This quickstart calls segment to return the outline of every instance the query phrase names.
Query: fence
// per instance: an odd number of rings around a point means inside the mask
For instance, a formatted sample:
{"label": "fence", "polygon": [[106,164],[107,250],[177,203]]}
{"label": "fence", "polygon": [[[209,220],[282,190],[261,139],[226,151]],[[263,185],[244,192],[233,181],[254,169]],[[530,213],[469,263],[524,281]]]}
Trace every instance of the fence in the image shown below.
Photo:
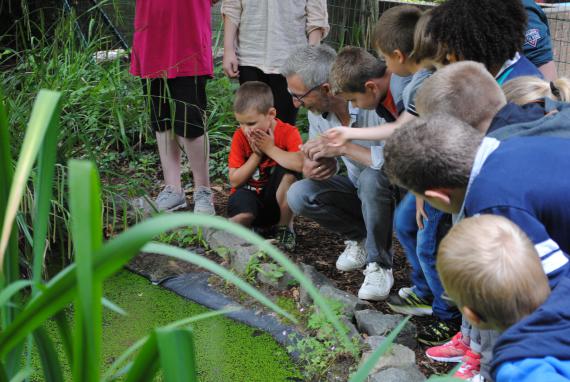
{"label": "fence", "polygon": [[[437,4],[427,2],[388,0],[328,0],[329,21],[332,28],[326,41],[335,48],[347,45],[355,45],[370,48],[370,35],[372,27],[382,12],[391,7],[404,3],[413,3],[421,7],[437,6]],[[78,15],[83,15],[80,19],[80,26],[82,30],[86,31],[89,25],[89,19],[95,17],[98,22],[106,25],[110,34],[114,37],[116,48],[120,43],[119,36],[129,45],[132,40],[135,0],[63,0],[62,3],[69,7],[74,7]],[[549,4],[542,4],[549,21],[555,59],[559,75],[570,76],[570,2],[553,4],[551,0]],[[222,24],[220,9],[220,2],[213,7],[212,14],[212,24],[215,34],[220,35]],[[103,5],[94,7],[98,3]],[[31,4],[34,0],[28,0]]]}

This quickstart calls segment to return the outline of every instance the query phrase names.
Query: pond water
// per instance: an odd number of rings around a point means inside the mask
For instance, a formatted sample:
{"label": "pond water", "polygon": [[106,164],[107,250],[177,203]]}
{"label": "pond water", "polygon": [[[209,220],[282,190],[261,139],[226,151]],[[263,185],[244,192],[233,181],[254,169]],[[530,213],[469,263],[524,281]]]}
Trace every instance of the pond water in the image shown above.
{"label": "pond water", "polygon": [[[196,360],[200,382],[252,382],[291,381],[300,380],[300,374],[284,349],[268,335],[260,331],[223,317],[214,317],[192,324],[196,349]],[[152,328],[165,325],[171,322],[206,312],[207,309],[160,287],[152,285],[147,279],[123,270],[105,282],[104,296],[127,312],[128,316],[123,316],[104,308],[102,351],[103,370],[108,366],[133,343],[150,332]],[[48,325],[49,332],[56,333],[55,325]],[[35,356],[34,363],[39,367],[39,360]]]}

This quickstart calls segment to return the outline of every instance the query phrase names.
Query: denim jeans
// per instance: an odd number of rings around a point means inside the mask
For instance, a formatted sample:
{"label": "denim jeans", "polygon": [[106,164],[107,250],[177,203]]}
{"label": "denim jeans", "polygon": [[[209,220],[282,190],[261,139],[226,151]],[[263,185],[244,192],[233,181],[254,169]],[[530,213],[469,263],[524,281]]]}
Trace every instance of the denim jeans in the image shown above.
{"label": "denim jeans", "polygon": [[439,243],[449,228],[449,215],[437,210],[427,203],[423,205],[428,218],[423,220],[424,228],[419,230],[416,221],[416,207],[414,194],[408,193],[397,208],[395,221],[396,235],[402,246],[412,269],[411,278],[416,294],[427,301],[432,300],[433,314],[440,319],[446,321],[460,317],[460,312],[441,297],[444,291],[436,269],[436,256]]}
{"label": "denim jeans", "polygon": [[388,269],[392,268],[392,256],[391,252],[392,238],[393,215],[398,192],[397,188],[390,183],[383,171],[366,168],[358,176],[358,190],[347,177],[336,175],[327,180],[319,181],[304,179],[293,184],[287,194],[287,200],[290,208],[296,214],[312,219],[328,230],[338,233],[349,240],[360,240],[365,239],[365,247],[367,255],[367,263],[375,262],[383,268]]}

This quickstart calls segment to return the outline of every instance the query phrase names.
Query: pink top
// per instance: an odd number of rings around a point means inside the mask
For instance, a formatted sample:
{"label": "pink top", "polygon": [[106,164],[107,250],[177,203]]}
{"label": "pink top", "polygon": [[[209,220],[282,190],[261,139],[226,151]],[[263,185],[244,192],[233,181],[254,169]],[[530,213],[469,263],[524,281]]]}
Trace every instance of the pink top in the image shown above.
{"label": "pink top", "polygon": [[135,28],[131,58],[131,73],[142,78],[155,78],[160,77],[173,78],[185,76],[213,75],[211,16],[211,0],[136,0]]}

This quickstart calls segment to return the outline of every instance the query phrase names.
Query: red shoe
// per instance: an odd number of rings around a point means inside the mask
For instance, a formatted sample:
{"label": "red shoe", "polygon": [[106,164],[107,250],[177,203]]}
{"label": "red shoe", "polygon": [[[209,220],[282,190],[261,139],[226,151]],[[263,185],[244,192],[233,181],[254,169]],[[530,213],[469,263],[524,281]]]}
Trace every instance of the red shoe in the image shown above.
{"label": "red shoe", "polygon": [[429,358],[435,361],[444,362],[461,362],[463,358],[466,354],[468,350],[470,350],[469,346],[463,343],[462,333],[458,332],[450,341],[444,344],[439,346],[435,346],[427,349],[426,354]]}
{"label": "red shoe", "polygon": [[465,355],[462,361],[463,363],[456,373],[452,376],[460,379],[469,380],[480,374],[480,355],[472,352],[471,350],[468,350]]}

